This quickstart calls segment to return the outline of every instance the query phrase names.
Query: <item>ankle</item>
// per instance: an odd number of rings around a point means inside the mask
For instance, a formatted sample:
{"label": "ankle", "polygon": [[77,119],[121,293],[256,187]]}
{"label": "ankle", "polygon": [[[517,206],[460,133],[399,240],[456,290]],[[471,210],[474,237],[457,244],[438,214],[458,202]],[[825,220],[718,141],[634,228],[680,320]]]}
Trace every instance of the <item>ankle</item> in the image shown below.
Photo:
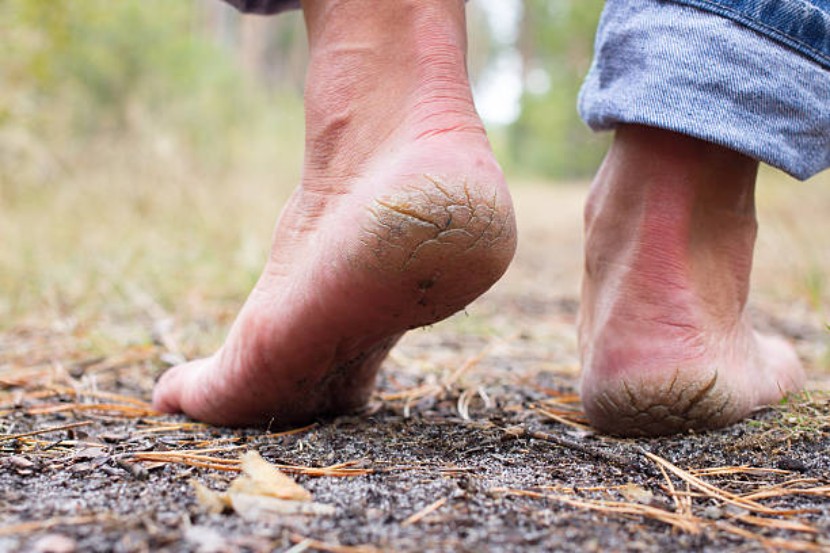
{"label": "ankle", "polygon": [[688,320],[693,312],[700,323],[738,324],[747,299],[757,225],[755,217],[754,190],[757,162],[724,148],[670,132],[644,127],[624,126],[618,132],[613,145],[592,187],[585,213],[586,235],[586,285],[601,293],[622,294],[621,303],[631,308],[632,294],[642,296],[634,305],[650,304],[662,312],[684,313]]}
{"label": "ankle", "polygon": [[340,178],[355,174],[380,146],[391,139],[411,141],[452,132],[475,132],[484,137],[484,130],[474,108],[465,65],[465,36],[463,6],[454,3],[428,1],[384,3],[380,9],[376,3],[353,0],[326,3],[322,14],[319,6],[306,12],[311,55],[306,85],[306,168],[321,176]]}
{"label": "ankle", "polygon": [[704,215],[713,210],[754,217],[754,190],[758,167],[758,162],[741,154],[714,144],[665,130],[634,125],[622,125],[617,131],[613,144],[596,178],[586,209],[586,218],[590,223],[596,217],[600,206],[611,207],[618,216],[641,216],[657,209],[649,210],[650,206],[671,208],[673,215],[689,219],[696,215]]}

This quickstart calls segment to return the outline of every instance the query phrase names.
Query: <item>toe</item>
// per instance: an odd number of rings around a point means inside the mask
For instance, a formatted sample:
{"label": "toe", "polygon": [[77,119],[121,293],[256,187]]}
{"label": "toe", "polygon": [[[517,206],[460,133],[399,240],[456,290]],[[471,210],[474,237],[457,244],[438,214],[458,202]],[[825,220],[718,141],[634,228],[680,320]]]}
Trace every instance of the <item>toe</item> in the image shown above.
{"label": "toe", "polygon": [[165,372],[156,384],[153,393],[153,407],[157,410],[166,413],[178,413],[184,411],[182,396],[187,387],[187,382],[189,374],[195,369],[194,365],[199,362],[191,362],[173,367]]}
{"label": "toe", "polygon": [[774,381],[772,387],[771,394],[778,396],[767,400],[772,403],[784,395],[801,390],[804,386],[806,381],[806,374],[795,350],[789,342],[779,336],[756,333],[758,340],[760,356]]}

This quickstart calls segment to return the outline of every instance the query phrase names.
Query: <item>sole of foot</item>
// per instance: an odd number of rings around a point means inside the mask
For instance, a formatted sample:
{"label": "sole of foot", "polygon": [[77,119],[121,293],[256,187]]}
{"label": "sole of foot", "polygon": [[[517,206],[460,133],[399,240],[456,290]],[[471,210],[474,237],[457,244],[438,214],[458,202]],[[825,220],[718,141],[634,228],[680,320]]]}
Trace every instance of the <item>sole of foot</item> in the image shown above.
{"label": "sole of foot", "polygon": [[513,258],[516,236],[512,205],[504,179],[482,134],[449,133],[403,144],[391,143],[389,150],[402,153],[386,155],[345,184],[346,194],[328,194],[300,187],[284,210],[276,230],[272,254],[260,279],[237,318],[224,345],[214,356],[170,369],[157,384],[153,404],[163,412],[183,412],[196,419],[215,424],[289,426],[309,422],[316,417],[352,411],[365,403],[373,390],[375,375],[387,352],[405,331],[434,323],[464,308],[499,279]]}

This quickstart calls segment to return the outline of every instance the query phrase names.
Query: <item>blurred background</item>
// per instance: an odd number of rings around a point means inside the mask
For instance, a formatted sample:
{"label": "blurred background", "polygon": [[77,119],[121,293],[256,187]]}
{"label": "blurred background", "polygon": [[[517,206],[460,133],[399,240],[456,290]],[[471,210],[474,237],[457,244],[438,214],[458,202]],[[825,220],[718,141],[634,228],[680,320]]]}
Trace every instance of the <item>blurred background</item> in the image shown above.
{"label": "blurred background", "polygon": [[[219,0],[170,1],[165,0],[1,0],[0,5],[0,231],[6,246],[0,254],[0,309],[3,324],[46,303],[52,308],[72,310],[89,293],[110,295],[137,274],[156,300],[168,308],[177,302],[183,280],[208,293],[247,288],[258,274],[279,204],[300,178],[303,137],[302,96],[307,49],[301,14],[297,11],[277,17],[242,16]],[[510,174],[543,178],[588,178],[601,158],[607,139],[592,135],[577,118],[574,98],[590,61],[592,37],[602,3],[597,0],[477,0],[469,4],[470,62],[477,102],[504,167]]]}
{"label": "blurred background", "polygon": [[[301,16],[297,11],[276,17],[242,16],[218,0],[0,0],[0,330],[40,322],[159,318],[171,313],[222,331],[259,274],[279,207],[300,178],[303,138],[302,93],[307,50]],[[590,133],[575,113],[576,96],[591,59],[594,31],[603,4],[602,0],[473,0],[469,2],[470,63],[477,106],[487,124],[496,152],[515,189],[524,243],[520,256],[536,281],[520,281],[522,290],[557,286],[565,297],[579,294],[581,201],[610,137]],[[828,227],[830,192],[826,175],[804,186],[770,170],[765,170],[762,220],[768,216],[770,232],[762,235],[758,274],[765,299],[806,306],[827,321]],[[551,270],[542,277],[536,269],[543,265]]]}

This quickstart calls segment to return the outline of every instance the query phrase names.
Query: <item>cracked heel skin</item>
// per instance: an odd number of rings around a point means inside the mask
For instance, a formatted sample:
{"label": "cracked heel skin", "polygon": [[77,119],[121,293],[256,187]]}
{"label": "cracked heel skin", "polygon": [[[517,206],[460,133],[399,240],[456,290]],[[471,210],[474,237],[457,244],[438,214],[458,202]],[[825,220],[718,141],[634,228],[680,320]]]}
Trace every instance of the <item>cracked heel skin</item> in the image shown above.
{"label": "cracked heel skin", "polygon": [[639,437],[658,436],[720,428],[740,420],[746,413],[734,400],[728,388],[720,385],[717,371],[694,372],[694,378],[677,368],[669,378],[622,378],[587,387],[583,391],[585,410],[593,426],[604,433],[626,437]]}
{"label": "cracked heel skin", "polygon": [[516,234],[512,205],[503,182],[488,179],[457,178],[436,174],[422,174],[392,194],[374,198],[368,208],[368,216],[361,226],[360,245],[374,254],[369,258],[363,257],[358,262],[361,267],[383,281],[396,283],[419,307],[422,313],[417,325],[430,324],[460,310],[489,288],[506,270],[515,252]]}

